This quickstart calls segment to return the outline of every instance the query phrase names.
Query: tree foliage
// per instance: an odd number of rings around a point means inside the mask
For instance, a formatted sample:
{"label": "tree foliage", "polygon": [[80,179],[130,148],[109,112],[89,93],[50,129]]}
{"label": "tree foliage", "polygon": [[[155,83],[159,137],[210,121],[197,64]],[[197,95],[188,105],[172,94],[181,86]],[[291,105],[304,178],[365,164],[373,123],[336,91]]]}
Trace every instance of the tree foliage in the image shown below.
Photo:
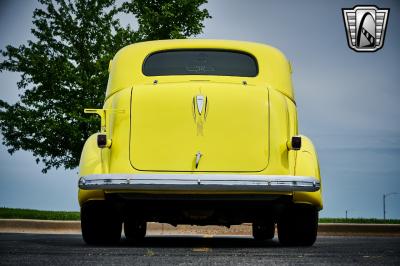
{"label": "tree foliage", "polygon": [[[11,154],[20,149],[32,152],[38,164],[41,160],[44,164],[43,173],[53,167],[75,168],[79,163],[80,154],[85,140],[99,128],[99,122],[96,117],[84,115],[83,108],[102,108],[108,76],[108,62],[119,49],[129,44],[145,40],[176,38],[183,38],[201,33],[203,26],[202,21],[210,16],[207,10],[199,8],[207,0],[134,0],[117,6],[116,0],[39,0],[41,7],[34,10],[32,32],[35,38],[24,45],[14,46],[10,45],[0,51],[3,57],[0,63],[0,71],[21,72],[21,78],[17,85],[20,90],[20,99],[13,105],[0,99],[0,130],[3,135],[3,143]],[[136,17],[139,25],[136,31],[129,26],[122,26],[118,18],[123,13]]]}

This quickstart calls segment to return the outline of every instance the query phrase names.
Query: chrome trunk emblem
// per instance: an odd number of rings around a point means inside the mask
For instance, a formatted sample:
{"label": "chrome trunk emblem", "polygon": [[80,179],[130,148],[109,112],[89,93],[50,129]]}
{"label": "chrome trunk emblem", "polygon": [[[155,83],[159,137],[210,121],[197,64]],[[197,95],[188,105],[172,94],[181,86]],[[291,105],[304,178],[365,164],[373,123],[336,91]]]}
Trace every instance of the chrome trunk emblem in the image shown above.
{"label": "chrome trunk emblem", "polygon": [[201,115],[203,110],[205,99],[206,98],[202,95],[197,95],[196,97],[197,109],[199,114]]}
{"label": "chrome trunk emblem", "polygon": [[197,152],[196,155],[196,159],[195,166],[197,170],[202,154],[199,152]]}

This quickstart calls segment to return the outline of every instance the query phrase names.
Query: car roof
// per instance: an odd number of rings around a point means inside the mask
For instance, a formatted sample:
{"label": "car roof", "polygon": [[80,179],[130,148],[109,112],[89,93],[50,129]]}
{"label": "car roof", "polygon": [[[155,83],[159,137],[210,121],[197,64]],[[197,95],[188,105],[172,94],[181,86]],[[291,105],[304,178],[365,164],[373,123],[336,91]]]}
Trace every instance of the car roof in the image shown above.
{"label": "car roof", "polygon": [[129,87],[134,87],[135,84],[151,84],[156,79],[159,83],[168,82],[183,82],[195,79],[199,79],[199,76],[194,77],[190,75],[150,77],[144,75],[142,71],[143,63],[150,54],[161,51],[183,49],[210,49],[227,50],[243,52],[253,55],[257,61],[259,72],[256,77],[209,76],[208,75],[206,80],[220,82],[236,82],[241,83],[245,80],[248,85],[264,85],[277,90],[294,100],[291,78],[291,67],[289,62],[281,51],[269,45],[253,42],[229,40],[201,39],[178,39],[174,40],[162,40],[141,42],[129,45],[119,50],[110,63],[109,71],[110,75],[107,90],[106,97],[111,95],[122,89]]}

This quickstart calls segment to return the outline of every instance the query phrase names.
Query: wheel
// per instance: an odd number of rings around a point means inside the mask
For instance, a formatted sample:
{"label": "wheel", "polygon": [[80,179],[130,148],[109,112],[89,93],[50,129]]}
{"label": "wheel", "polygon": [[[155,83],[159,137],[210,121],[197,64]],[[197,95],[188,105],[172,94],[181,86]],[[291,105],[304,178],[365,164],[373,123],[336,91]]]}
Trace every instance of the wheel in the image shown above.
{"label": "wheel", "polygon": [[294,206],[284,211],[278,222],[278,234],[279,240],[282,245],[289,246],[309,246],[313,245],[316,240],[318,227],[318,212],[315,207],[311,206]]}
{"label": "wheel", "polygon": [[122,227],[122,223],[120,218],[117,212],[113,209],[111,205],[106,202],[102,201],[92,201],[94,202],[89,202],[83,205],[81,209],[81,224],[82,236],[85,242],[90,245],[97,245],[104,244],[106,245],[115,244],[119,242],[121,235]]}
{"label": "wheel", "polygon": [[268,240],[273,238],[275,233],[275,225],[273,221],[264,221],[262,222],[256,222],[252,224],[252,230],[253,236],[255,240]]}
{"label": "wheel", "polygon": [[146,233],[147,225],[145,221],[134,220],[132,219],[133,220],[128,220],[124,222],[124,230],[125,236],[128,241],[139,241],[143,239],[145,237]]}

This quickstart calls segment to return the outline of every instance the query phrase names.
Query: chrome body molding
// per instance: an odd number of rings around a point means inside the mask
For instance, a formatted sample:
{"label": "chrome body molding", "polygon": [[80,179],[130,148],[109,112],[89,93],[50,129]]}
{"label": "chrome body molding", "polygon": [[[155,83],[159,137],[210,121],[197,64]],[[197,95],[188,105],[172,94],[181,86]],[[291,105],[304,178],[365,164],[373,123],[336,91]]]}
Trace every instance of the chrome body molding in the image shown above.
{"label": "chrome body molding", "polygon": [[196,98],[197,108],[199,115],[201,115],[203,111],[204,101],[205,103],[204,98],[204,96],[202,95],[197,95]]}
{"label": "chrome body molding", "polygon": [[89,190],[99,189],[108,190],[124,190],[147,191],[151,190],[170,191],[209,191],[232,192],[238,191],[257,192],[290,192],[303,191],[312,192],[320,190],[320,181],[313,177],[285,175],[257,175],[235,174],[198,174],[195,173],[191,174],[96,174],[80,177],[78,184],[80,189]]}

